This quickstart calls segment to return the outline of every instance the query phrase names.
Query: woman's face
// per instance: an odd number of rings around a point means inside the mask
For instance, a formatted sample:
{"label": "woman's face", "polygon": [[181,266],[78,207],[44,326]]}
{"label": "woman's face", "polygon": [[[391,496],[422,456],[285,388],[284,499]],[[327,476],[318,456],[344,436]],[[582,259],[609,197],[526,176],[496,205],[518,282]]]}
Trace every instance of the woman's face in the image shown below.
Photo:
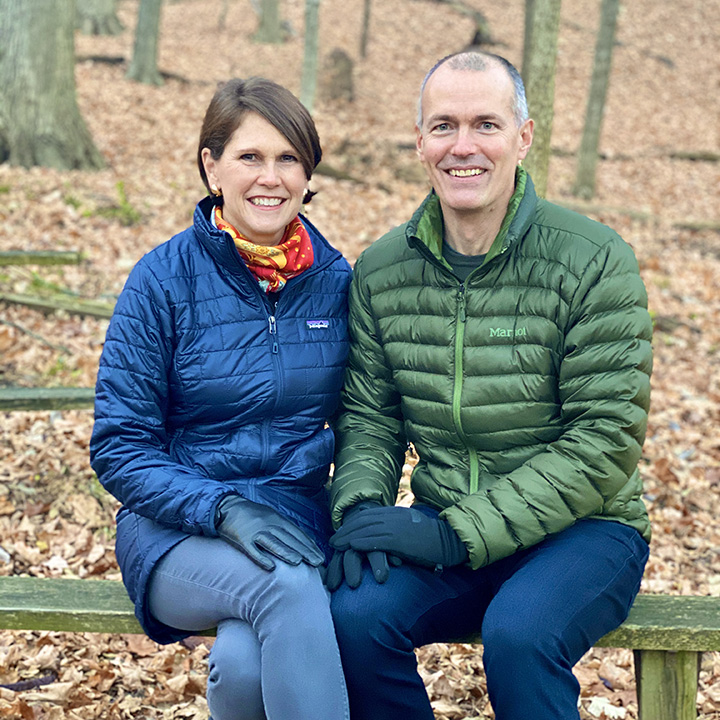
{"label": "woman's face", "polygon": [[299,212],[308,183],[298,152],[276,128],[257,113],[249,112],[229,140],[221,157],[214,161],[208,148],[202,149],[202,158],[209,183],[221,190],[224,198],[223,218],[253,243],[270,246],[279,244],[287,225]]}

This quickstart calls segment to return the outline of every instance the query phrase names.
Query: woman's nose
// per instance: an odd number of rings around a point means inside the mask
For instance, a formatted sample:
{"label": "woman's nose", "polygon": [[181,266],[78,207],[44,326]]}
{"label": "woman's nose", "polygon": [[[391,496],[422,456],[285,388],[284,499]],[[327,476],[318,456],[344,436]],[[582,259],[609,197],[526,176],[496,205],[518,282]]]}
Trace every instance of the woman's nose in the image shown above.
{"label": "woman's nose", "polygon": [[276,186],[280,183],[274,162],[268,162],[263,164],[260,174],[258,178],[258,183],[269,186]]}

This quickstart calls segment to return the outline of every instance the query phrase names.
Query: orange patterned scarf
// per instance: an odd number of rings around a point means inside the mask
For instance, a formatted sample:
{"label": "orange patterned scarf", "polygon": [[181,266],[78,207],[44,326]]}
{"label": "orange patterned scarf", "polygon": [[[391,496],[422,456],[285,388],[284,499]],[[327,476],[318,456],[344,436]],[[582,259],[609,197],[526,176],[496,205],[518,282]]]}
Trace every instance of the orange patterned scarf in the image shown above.
{"label": "orange patterned scarf", "polygon": [[216,205],[214,209],[215,225],[221,230],[229,233],[233,239],[240,255],[265,292],[275,292],[283,288],[287,280],[301,273],[312,265],[314,258],[312,244],[308,233],[298,216],[288,224],[280,244],[276,246],[257,245],[249,240],[222,218],[221,205]]}

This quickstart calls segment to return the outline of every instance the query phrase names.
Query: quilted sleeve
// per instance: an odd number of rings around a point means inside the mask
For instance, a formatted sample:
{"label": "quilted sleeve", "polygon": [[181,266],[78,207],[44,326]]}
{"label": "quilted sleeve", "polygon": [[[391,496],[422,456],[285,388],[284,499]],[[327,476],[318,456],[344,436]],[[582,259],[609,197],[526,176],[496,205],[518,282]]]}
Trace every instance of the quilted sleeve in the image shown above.
{"label": "quilted sleeve", "polygon": [[166,415],[171,388],[168,380],[173,356],[173,319],[170,305],[161,285],[146,263],[141,261],[133,270],[119,299],[109,326],[100,362],[96,387],[95,422],[90,445],[91,464],[103,486],[131,511],[169,527],[189,533],[215,536],[214,509],[219,499],[229,493],[226,486],[173,461],[168,452],[169,439],[166,429]]}
{"label": "quilted sleeve", "polygon": [[572,525],[577,519],[593,516],[613,516],[617,507],[641,506],[641,482],[636,471],[646,430],[650,391],[652,323],[647,308],[647,297],[632,250],[616,235],[590,261],[573,296],[558,382],[558,393],[564,430],[558,440],[509,474],[498,479],[482,491],[466,497],[443,512],[470,550],[472,568],[480,567],[532,545]]}
{"label": "quilted sleeve", "polygon": [[340,525],[344,510],[362,500],[376,500],[386,505],[394,505],[407,445],[400,408],[400,398],[394,386],[392,374],[386,363],[372,315],[367,287],[363,280],[362,256],[356,264],[350,291],[349,318],[350,350],[342,399],[342,408],[337,427],[337,445],[334,476],[331,488],[331,501],[333,522],[336,527]]}

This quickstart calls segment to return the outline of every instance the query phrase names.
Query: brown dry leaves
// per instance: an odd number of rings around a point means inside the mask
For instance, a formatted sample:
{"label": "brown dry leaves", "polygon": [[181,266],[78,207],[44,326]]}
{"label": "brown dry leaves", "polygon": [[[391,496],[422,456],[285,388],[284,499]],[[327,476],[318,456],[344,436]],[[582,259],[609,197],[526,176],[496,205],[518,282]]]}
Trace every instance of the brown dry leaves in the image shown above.
{"label": "brown dry leaves", "polygon": [[[718,73],[720,6],[693,0],[666,3],[640,0],[622,6],[601,146],[595,216],[618,230],[635,247],[657,324],[651,419],[641,468],[655,534],[642,591],[720,595],[720,441],[717,429],[720,424],[720,237],[717,232],[678,229],[678,221],[718,221],[719,164],[669,158],[671,151],[718,151],[719,136],[708,131],[719,114]],[[86,256],[81,266],[60,268],[0,268],[0,291],[64,293],[111,302],[131,268],[141,255],[187,225],[202,191],[195,166],[196,141],[203,112],[218,80],[234,75],[266,75],[299,92],[303,18],[303,0],[284,0],[281,10],[297,34],[282,46],[258,46],[248,40],[257,22],[248,0],[231,1],[225,31],[216,30],[221,3],[214,0],[185,0],[164,3],[159,65],[187,81],[171,79],[160,89],[125,81],[124,67],[81,58],[76,67],[78,103],[109,168],[93,173],[0,167],[0,249],[78,249]],[[473,33],[470,20],[431,0],[374,1],[368,58],[357,58],[364,3],[328,0],[321,5],[321,56],[340,46],[356,60],[354,104],[317,104],[314,112],[328,163],[362,180],[362,184],[315,176],[312,188],[322,191],[309,208],[309,216],[350,260],[389,227],[405,221],[426,191],[413,150],[415,94],[426,68],[438,58],[463,47]],[[0,414],[0,574],[119,578],[113,551],[115,502],[98,484],[87,462],[92,411]],[[162,648],[144,637],[5,632],[0,633],[0,684],[50,678],[48,684],[21,691],[0,689],[0,717],[28,720],[205,719],[206,644],[200,641]],[[8,304],[0,306],[0,385],[92,386],[107,322],[59,313],[50,316]],[[597,25],[598,0],[563,3],[557,74],[550,198],[570,202]],[[419,650],[420,666],[438,719],[491,718],[479,648],[467,645],[433,645]],[[593,649],[575,670],[582,684],[582,718],[637,718],[631,652],[623,650]],[[487,16],[500,52],[521,63],[523,0],[468,0]],[[76,37],[77,57],[131,55],[138,0],[124,0],[117,5],[126,31],[115,38]],[[720,659],[709,653],[703,660],[699,706],[703,720],[720,717]],[[141,222],[123,225],[119,182]]]}

